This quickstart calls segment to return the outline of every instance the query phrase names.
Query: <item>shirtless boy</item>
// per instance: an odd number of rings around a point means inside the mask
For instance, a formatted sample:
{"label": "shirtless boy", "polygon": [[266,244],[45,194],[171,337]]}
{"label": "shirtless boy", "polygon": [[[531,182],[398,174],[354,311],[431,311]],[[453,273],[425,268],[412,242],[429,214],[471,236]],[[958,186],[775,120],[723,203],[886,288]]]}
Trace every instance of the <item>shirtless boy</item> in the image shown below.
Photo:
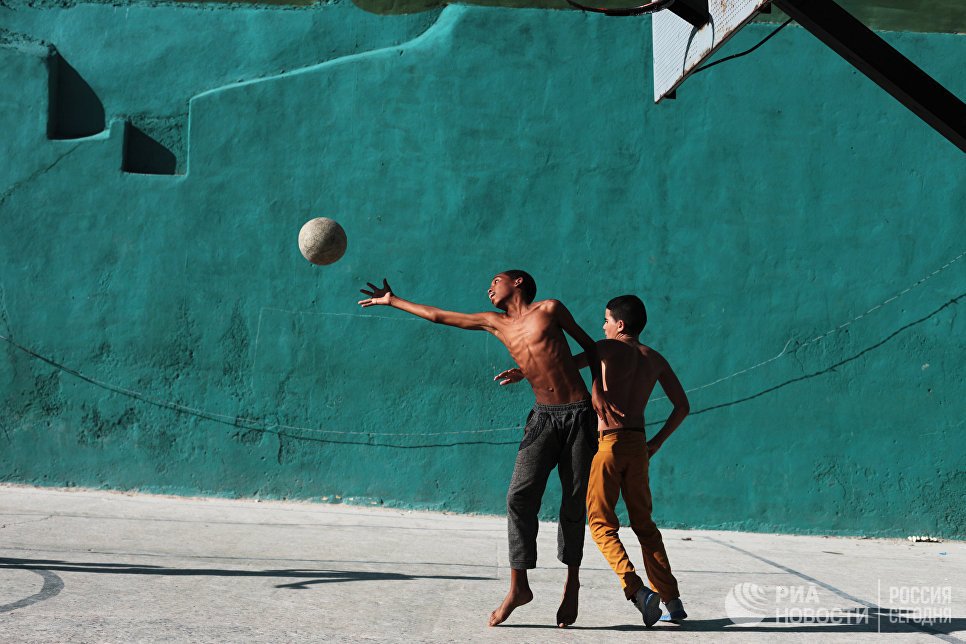
{"label": "shirtless boy", "polygon": [[[536,567],[536,543],[539,509],[550,471],[557,466],[563,492],[558,525],[558,559],[569,567],[562,600],[556,616],[558,626],[565,627],[575,622],[578,610],[579,568],[583,548],[587,482],[597,443],[596,427],[599,415],[612,425],[617,424],[619,411],[609,403],[599,377],[600,367],[594,342],[578,325],[563,303],[555,300],[534,301],[536,286],[532,277],[523,271],[509,270],[494,276],[487,291],[491,303],[503,312],[459,313],[410,302],[395,295],[385,279],[382,288],[370,283],[361,292],[369,297],[358,302],[363,307],[382,305],[394,307],[430,321],[469,330],[484,330],[496,336],[507,347],[521,374],[530,381],[536,400],[525,427],[507,496],[509,555],[511,571],[510,590],[500,606],[490,614],[489,625],[494,627],[506,620],[514,609],[533,600],[526,571]],[[567,345],[565,331],[583,348],[594,379],[590,396]]]}
{"label": "shirtless boy", "polygon": [[[640,343],[639,336],[646,323],[646,309],[640,299],[632,295],[624,295],[613,299],[607,304],[603,329],[606,339],[597,343],[597,353],[601,361],[604,388],[611,402],[625,412],[623,417],[602,418],[597,422],[600,439],[591,470],[587,499],[588,518],[593,539],[621,581],[625,596],[641,611],[646,626],[651,627],[663,615],[659,604],[663,599],[671,620],[676,622],[686,618],[677,583],[671,571],[661,534],[651,518],[652,502],[648,481],[649,460],[689,413],[689,404],[682,386],[667,361],[656,351]],[[646,574],[654,588],[648,588],[637,574],[618,536],[619,522],[615,509],[618,499],[622,494],[625,502],[631,526],[641,544]],[[646,440],[644,428],[644,410],[656,382],[660,383],[674,409],[662,428],[650,441]],[[519,380],[522,376],[515,368],[498,375],[507,383]],[[584,354],[574,357],[580,367],[586,364]]]}

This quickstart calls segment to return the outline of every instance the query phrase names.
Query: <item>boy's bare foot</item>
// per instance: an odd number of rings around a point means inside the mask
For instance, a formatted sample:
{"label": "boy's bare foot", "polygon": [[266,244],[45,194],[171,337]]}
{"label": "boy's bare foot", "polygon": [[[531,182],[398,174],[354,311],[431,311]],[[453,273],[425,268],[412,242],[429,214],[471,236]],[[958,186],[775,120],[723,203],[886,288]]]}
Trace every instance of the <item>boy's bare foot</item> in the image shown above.
{"label": "boy's bare foot", "polygon": [[557,612],[556,617],[557,623],[560,628],[564,628],[571,625],[576,621],[578,613],[578,595],[579,583],[572,588],[568,584],[565,588],[562,600]]}
{"label": "boy's bare foot", "polygon": [[499,625],[507,619],[515,608],[519,607],[532,601],[533,597],[532,591],[528,588],[518,589],[512,587],[510,591],[506,596],[502,603],[496,610],[492,611],[489,620],[489,626],[491,627]]}
{"label": "boy's bare foot", "polygon": [[556,620],[559,627],[564,628],[575,623],[578,613],[579,575],[579,568],[575,566],[569,566],[567,578],[561,603],[556,614]]}

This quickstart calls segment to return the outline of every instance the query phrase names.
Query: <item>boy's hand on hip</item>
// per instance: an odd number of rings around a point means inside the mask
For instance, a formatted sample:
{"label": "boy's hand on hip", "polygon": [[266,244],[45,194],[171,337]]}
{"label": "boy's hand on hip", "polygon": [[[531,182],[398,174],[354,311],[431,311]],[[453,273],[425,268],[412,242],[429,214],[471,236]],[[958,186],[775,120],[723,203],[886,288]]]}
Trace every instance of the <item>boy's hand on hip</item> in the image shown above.
{"label": "boy's hand on hip", "polygon": [[592,405],[599,418],[607,425],[617,424],[620,418],[624,418],[624,413],[610,401],[607,395],[599,385],[595,381],[592,391]]}
{"label": "boy's hand on hip", "polygon": [[525,379],[525,376],[519,368],[512,368],[499,373],[494,377],[494,381],[499,380],[499,384],[502,386],[519,382]]}
{"label": "boy's hand on hip", "polygon": [[378,287],[370,282],[366,282],[370,290],[360,289],[360,292],[370,297],[358,302],[363,308],[375,305],[391,305],[393,296],[392,289],[385,278],[384,283],[382,287]]}

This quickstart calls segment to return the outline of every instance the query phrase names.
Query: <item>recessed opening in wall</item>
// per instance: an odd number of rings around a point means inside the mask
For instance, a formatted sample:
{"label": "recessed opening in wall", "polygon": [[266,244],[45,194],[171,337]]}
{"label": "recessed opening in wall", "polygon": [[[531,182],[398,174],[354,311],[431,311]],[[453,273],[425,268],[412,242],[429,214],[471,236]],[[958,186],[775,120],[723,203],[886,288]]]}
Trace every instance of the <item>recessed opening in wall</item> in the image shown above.
{"label": "recessed opening in wall", "polygon": [[102,132],[105,128],[105,116],[103,104],[86,80],[60,54],[56,52],[48,58],[48,139],[74,139],[88,137]]}
{"label": "recessed opening in wall", "polygon": [[177,161],[174,153],[162,144],[132,124],[128,122],[125,127],[122,168],[124,172],[143,174],[170,175],[176,174]]}

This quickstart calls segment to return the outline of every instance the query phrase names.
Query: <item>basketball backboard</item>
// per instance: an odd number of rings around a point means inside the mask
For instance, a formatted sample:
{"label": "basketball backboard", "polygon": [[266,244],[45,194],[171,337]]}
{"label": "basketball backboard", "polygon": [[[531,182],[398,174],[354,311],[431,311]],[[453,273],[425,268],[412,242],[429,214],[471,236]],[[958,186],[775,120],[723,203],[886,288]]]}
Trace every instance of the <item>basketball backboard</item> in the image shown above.
{"label": "basketball backboard", "polygon": [[652,13],[654,102],[674,97],[677,87],[757,14],[773,4],[790,18],[752,49],[732,57],[752,52],[788,23],[794,20],[908,108],[956,146],[966,152],[966,104],[904,56],[833,0],[696,0],[653,0],[637,7],[607,8],[586,6],[576,0],[565,0],[579,9],[615,16],[634,16]]}
{"label": "basketball backboard", "polygon": [[654,85],[654,101],[659,102],[665,98],[672,97],[677,87],[769,3],[769,0],[703,0],[676,0],[669,10],[659,11],[653,14],[652,23]]}

